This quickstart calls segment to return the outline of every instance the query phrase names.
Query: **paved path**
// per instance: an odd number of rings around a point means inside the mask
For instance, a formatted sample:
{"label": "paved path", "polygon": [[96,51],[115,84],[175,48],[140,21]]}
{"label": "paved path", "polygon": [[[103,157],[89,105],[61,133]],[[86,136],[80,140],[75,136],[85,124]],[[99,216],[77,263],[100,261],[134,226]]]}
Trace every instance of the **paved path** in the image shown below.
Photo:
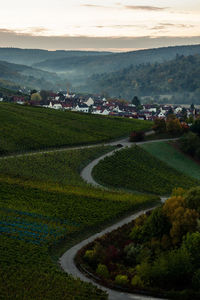
{"label": "paved path", "polygon": [[[135,219],[140,215],[156,207],[151,207],[153,208],[147,210],[143,210],[128,217],[127,217],[113,225],[104,230],[81,242],[70,249],[63,254],[59,261],[61,266],[64,270],[66,272],[70,274],[75,277],[79,278],[84,281],[93,283],[98,287],[107,292],[110,300],[138,300],[151,299],[153,300],[158,299],[162,298],[154,298],[154,297],[132,294],[121,292],[104,287],[96,283],[96,282],[89,278],[79,271],[74,262],[75,257],[77,252],[83,247],[97,238],[103,236],[105,233],[110,232],[122,226],[123,225],[128,223]],[[92,176],[92,170],[100,161],[106,157],[113,155],[114,152],[119,151],[124,148],[121,147],[106,154],[98,158],[93,161],[83,169],[81,173],[81,177],[88,183],[93,185],[97,187],[101,187],[105,189],[105,187],[103,187],[94,180]],[[122,139],[115,142],[109,143],[109,145],[115,145],[120,144],[124,147],[130,147],[134,145],[126,139]],[[155,140],[153,141],[149,141],[137,143],[138,145],[150,142],[156,142],[161,140]],[[161,201],[164,202],[168,197],[161,197]],[[168,141],[173,139],[165,139],[164,141]]]}
{"label": "paved path", "polygon": [[[74,262],[74,258],[77,252],[84,246],[93,241],[98,237],[102,236],[106,233],[114,230],[121,226],[130,222],[135,219],[140,215],[156,207],[151,207],[153,208],[147,210],[143,210],[130,216],[125,218],[117,223],[100,232],[85,240],[76,245],[64,253],[62,257],[59,260],[60,264],[64,271],[74,276],[79,278],[84,281],[89,282],[96,285],[101,289],[106,291],[109,295],[109,300],[141,300],[145,299],[152,300],[161,299],[148,296],[144,296],[133,294],[125,293],[109,289],[102,286],[87,277],[78,270]],[[104,143],[105,144],[97,144],[80,146],[46,150],[37,151],[33,152],[29,152],[0,157],[0,159],[12,158],[17,157],[28,156],[46,153],[66,151],[67,150],[72,150],[90,148],[103,145],[110,145],[112,146],[120,144],[124,147],[129,147],[133,145],[133,143],[129,143],[128,138],[124,138],[116,141]],[[82,170],[81,175],[84,180],[92,185],[104,188],[96,182],[94,180],[91,175],[93,167],[102,159],[107,156],[111,156],[115,151],[119,151],[124,148],[119,148],[112,151],[91,162],[91,163]],[[143,143],[162,141],[160,140],[155,140],[151,141],[147,141],[138,143],[135,144],[145,144]],[[153,131],[146,133],[146,135],[154,134]],[[164,202],[167,198],[161,197],[161,200]],[[165,139],[164,141],[174,140],[172,139]],[[92,300],[91,298],[87,300]]]}
{"label": "paved path", "polygon": [[160,298],[156,298],[148,296],[144,296],[133,294],[126,293],[110,289],[102,286],[98,284],[91,279],[87,277],[79,271],[74,262],[74,259],[77,252],[83,247],[97,238],[103,236],[105,233],[110,232],[125,224],[130,222],[135,219],[140,215],[144,213],[149,210],[143,210],[139,212],[134,214],[133,215],[126,218],[114,225],[109,227],[101,232],[96,234],[89,238],[81,242],[70,249],[63,254],[59,261],[61,266],[64,270],[66,272],[76,278],[76,277],[81,279],[82,281],[89,282],[96,285],[98,287],[103,290],[107,292],[109,296],[109,300],[151,300],[149,299],[155,300],[162,299]]}

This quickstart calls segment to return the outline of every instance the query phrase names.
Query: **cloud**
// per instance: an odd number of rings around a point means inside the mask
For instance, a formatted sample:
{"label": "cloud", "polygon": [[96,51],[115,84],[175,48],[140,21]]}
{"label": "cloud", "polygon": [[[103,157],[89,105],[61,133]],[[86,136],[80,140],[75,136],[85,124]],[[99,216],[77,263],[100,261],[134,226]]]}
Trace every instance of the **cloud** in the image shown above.
{"label": "cloud", "polygon": [[166,37],[160,36],[156,37],[152,36],[130,37],[99,37],[77,36],[37,36],[30,33],[20,33],[14,30],[2,28],[0,31],[0,47],[9,47],[30,48],[34,48],[54,50],[57,49],[59,50],[64,49],[68,50],[77,49],[94,49],[98,50],[107,49],[120,49],[124,48],[132,50],[133,49],[138,49],[153,48],[179,45],[200,44],[200,36],[188,37],[172,37],[168,36]]}
{"label": "cloud", "polygon": [[139,10],[154,11],[160,11],[164,10],[169,9],[168,7],[164,7],[150,6],[145,6],[141,5],[143,6],[131,5],[128,5],[124,6],[124,8],[134,10]]}
{"label": "cloud", "polygon": [[84,7],[95,8],[113,8],[113,7],[101,5],[89,4],[83,4],[80,6]]}
{"label": "cloud", "polygon": [[192,28],[195,26],[193,25],[182,24],[166,23],[159,23],[159,24],[151,28],[153,30],[162,30],[170,27],[179,28]]}

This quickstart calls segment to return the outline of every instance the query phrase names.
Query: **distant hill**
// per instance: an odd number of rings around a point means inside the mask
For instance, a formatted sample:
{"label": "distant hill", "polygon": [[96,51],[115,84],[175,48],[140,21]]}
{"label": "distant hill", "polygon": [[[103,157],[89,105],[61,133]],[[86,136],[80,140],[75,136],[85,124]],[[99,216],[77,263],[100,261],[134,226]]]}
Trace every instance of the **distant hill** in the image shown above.
{"label": "distant hill", "polygon": [[92,75],[85,86],[80,88],[88,92],[106,93],[113,97],[122,97],[131,100],[134,95],[142,96],[171,95],[169,102],[174,102],[191,103],[191,101],[197,104],[200,103],[200,55],[188,55],[190,56],[177,55],[175,59],[164,63],[143,64],[126,68],[117,72],[107,73],[99,75]]}
{"label": "distant hill", "polygon": [[1,60],[13,63],[26,65],[30,66],[33,64],[41,62],[45,60],[57,59],[64,58],[76,57],[87,56],[91,56],[95,55],[96,56],[100,55],[109,54],[109,52],[86,51],[68,51],[60,50],[52,51],[37,49],[31,49],[9,48],[0,48],[0,60]]}
{"label": "distant hill", "polygon": [[131,65],[135,65],[142,64],[146,63],[163,62],[171,60],[175,58],[177,54],[186,56],[200,53],[200,45],[195,45],[193,46],[183,46],[169,47],[153,49],[144,50],[122,53],[113,53],[108,55],[96,56],[98,55],[90,56],[83,56],[79,57],[75,56],[63,58],[47,60],[40,63],[34,64],[34,66],[43,69],[51,71],[60,72],[68,72],[70,71],[79,74],[89,75],[102,73],[106,73],[119,70],[130,66]]}
{"label": "distant hill", "polygon": [[[16,84],[18,86],[25,86],[30,88],[43,89],[51,89],[55,88],[58,84],[62,87],[62,81],[57,74],[44,71],[23,65],[16,64],[10,63],[4,61],[0,61],[0,85],[1,87],[1,82],[3,87],[10,88],[15,88]],[[64,87],[64,83],[63,81],[63,85]]]}

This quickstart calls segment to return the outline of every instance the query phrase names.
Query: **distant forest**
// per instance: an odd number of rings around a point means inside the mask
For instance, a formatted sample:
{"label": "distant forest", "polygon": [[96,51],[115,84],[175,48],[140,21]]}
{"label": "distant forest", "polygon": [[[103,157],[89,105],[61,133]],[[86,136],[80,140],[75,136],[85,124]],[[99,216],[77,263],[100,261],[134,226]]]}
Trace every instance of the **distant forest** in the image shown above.
{"label": "distant forest", "polygon": [[70,87],[72,92],[81,93],[86,93],[103,94],[109,97],[115,97],[128,100],[132,100],[134,96],[140,97],[143,102],[155,101],[165,103],[200,104],[200,45],[190,45],[188,46],[180,46],[150,49],[120,53],[80,51],[50,51],[34,49],[0,48],[0,87],[17,89],[19,87],[29,89],[42,89],[55,91],[59,91]]}
{"label": "distant forest", "polygon": [[112,97],[125,98],[131,100],[135,94],[140,97],[151,96],[162,102],[179,103],[189,103],[193,102],[196,104],[200,104],[200,55],[191,55],[189,56],[177,55],[174,60],[162,63],[144,64],[129,67],[115,72],[95,75],[91,76],[88,82],[87,86],[83,87],[88,91],[93,92],[102,92]]}

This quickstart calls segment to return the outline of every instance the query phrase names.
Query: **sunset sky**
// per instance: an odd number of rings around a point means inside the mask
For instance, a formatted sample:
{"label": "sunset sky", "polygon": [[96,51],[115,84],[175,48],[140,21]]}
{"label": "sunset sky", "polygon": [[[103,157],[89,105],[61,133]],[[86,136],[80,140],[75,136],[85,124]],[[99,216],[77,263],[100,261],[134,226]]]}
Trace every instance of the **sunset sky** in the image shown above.
{"label": "sunset sky", "polygon": [[153,1],[149,0],[123,0],[49,0],[7,0],[1,3],[0,18],[0,47],[7,47],[37,48],[50,49],[90,49],[119,51],[173,45],[193,44],[200,43],[200,0],[157,0]]}

